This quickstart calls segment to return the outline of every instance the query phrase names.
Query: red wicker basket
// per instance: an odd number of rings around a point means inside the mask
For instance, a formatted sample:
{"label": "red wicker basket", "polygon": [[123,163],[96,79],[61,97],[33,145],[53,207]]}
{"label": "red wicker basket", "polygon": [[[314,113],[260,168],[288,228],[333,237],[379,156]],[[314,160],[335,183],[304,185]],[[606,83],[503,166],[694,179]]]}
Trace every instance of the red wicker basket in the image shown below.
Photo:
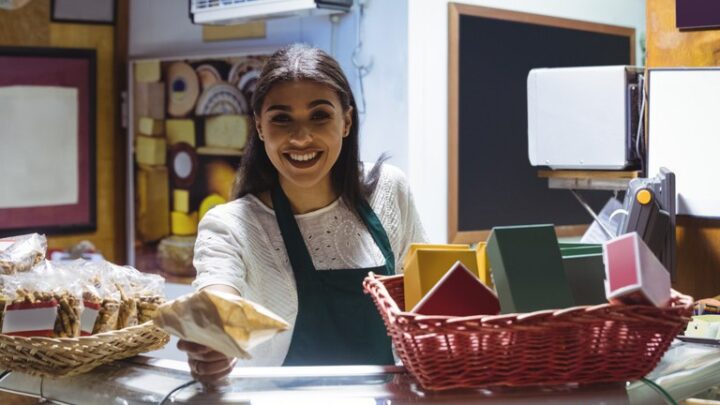
{"label": "red wicker basket", "polygon": [[363,283],[365,291],[371,295],[383,318],[396,350],[403,363],[424,389],[437,391],[458,388],[471,388],[495,386],[516,386],[578,384],[637,380],[650,372],[656,365],[673,340],[683,329],[689,320],[692,310],[692,297],[676,295],[668,308],[639,305],[617,305],[581,306],[555,311],[549,310],[523,314],[463,317],[422,316],[403,311],[404,301],[403,276],[380,276],[370,273]]}

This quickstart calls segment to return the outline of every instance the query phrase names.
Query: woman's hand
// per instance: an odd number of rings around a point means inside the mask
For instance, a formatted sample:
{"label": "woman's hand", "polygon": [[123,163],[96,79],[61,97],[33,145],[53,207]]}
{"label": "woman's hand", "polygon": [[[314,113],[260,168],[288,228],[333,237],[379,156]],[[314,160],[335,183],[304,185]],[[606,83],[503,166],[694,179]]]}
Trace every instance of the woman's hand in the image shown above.
{"label": "woman's hand", "polygon": [[184,340],[180,340],[177,345],[178,349],[187,353],[188,357],[188,362],[193,378],[205,384],[214,384],[218,383],[231,372],[237,359],[228,357],[221,353],[213,350],[205,346]]}

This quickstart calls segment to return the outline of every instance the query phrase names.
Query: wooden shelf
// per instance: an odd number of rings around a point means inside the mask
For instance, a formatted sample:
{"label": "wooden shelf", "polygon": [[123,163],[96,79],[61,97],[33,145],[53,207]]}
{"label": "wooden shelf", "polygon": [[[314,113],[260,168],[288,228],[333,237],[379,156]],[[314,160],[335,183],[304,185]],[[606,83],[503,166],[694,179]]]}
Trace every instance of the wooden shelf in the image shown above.
{"label": "wooden shelf", "polygon": [[595,179],[631,179],[639,177],[640,171],[635,170],[629,171],[611,171],[589,170],[584,171],[576,170],[550,170],[544,169],[542,170],[538,170],[538,177],[543,178],[572,178]]}
{"label": "wooden shelf", "polygon": [[538,171],[538,177],[548,179],[548,187],[552,189],[600,190],[619,191],[623,191],[627,189],[628,185],[631,180],[640,176],[640,171],[635,170],[627,171],[610,171],[590,170],[586,171],[574,170],[548,170],[544,169]]}
{"label": "wooden shelf", "polygon": [[234,149],[225,148],[211,147],[204,146],[197,148],[197,154],[205,156],[221,156],[240,157],[243,155],[243,151]]}

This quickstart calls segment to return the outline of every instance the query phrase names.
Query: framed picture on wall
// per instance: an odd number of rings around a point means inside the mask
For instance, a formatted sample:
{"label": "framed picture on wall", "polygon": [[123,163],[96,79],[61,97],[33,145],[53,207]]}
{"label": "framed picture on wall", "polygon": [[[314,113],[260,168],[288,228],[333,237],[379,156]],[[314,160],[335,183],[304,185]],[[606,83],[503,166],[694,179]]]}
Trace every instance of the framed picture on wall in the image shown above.
{"label": "framed picture on wall", "polygon": [[53,234],[91,231],[96,228],[95,152],[96,110],[96,50],[56,48],[0,48],[0,146],[0,236],[32,232]]}
{"label": "framed picture on wall", "polygon": [[52,0],[51,11],[51,21],[63,23],[112,24],[114,24],[116,15],[116,0]]}
{"label": "framed picture on wall", "polygon": [[685,30],[707,29],[720,27],[720,2],[713,0],[676,0],[676,25],[678,29]]}

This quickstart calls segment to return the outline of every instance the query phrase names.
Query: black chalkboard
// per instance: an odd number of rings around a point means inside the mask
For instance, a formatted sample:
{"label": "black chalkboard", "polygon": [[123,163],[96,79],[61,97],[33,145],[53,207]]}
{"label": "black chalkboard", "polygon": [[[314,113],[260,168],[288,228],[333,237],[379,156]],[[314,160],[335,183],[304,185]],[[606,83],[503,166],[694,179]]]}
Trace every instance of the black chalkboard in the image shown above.
{"label": "black chalkboard", "polygon": [[[528,159],[527,130],[527,75],[532,68],[631,64],[634,36],[549,25],[545,22],[535,23],[459,14],[458,42],[457,87],[457,232],[486,230],[495,226],[540,223],[552,223],[556,225],[587,224],[592,220],[568,191],[548,189],[547,179],[537,178],[538,167],[531,166]],[[587,191],[582,193],[595,209],[599,210],[611,194],[600,191]]]}

